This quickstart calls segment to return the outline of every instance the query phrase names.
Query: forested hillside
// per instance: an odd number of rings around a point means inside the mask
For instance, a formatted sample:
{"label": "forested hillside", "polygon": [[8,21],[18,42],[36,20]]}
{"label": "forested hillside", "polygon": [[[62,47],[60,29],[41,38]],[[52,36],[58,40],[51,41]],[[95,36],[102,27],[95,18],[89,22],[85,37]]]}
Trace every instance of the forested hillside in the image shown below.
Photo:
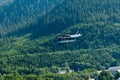
{"label": "forested hillside", "polygon": [[[92,75],[99,75],[95,73],[98,70],[107,69],[113,66],[120,66],[120,11],[120,1],[118,0],[62,0],[14,0],[9,5],[0,6],[0,65],[0,78],[5,79],[5,80],[10,78],[10,80],[15,79],[22,80],[20,79],[27,80],[42,80],[46,79],[57,80],[86,80]],[[59,36],[65,34],[66,32],[70,32],[74,34],[77,30],[81,32],[82,36],[76,40],[76,42],[64,44],[57,44]],[[74,70],[74,72],[65,74],[66,75],[57,74],[55,73],[59,73],[59,70],[67,70],[69,73],[69,70]]]}
{"label": "forested hillside", "polygon": [[[101,0],[97,1],[99,0],[92,1],[86,0],[78,0],[80,1],[76,0],[75,1],[73,0],[67,0],[69,1],[65,1],[60,5],[55,8],[49,13],[42,17],[42,19],[39,19],[39,23],[36,28],[38,28],[37,30],[42,33],[44,34],[51,33],[49,32],[53,33],[63,31],[61,30],[65,29],[70,26],[75,24],[84,23],[93,23],[93,24],[97,22],[103,22],[108,23],[117,22],[115,23],[119,22],[119,1],[115,0],[110,1],[108,0],[101,1]],[[43,29],[40,28],[42,27],[44,28],[44,32]]]}
{"label": "forested hillside", "polygon": [[[0,14],[1,19],[0,17],[1,26],[0,24],[1,35],[4,34],[11,33],[16,31],[20,29],[22,29],[33,24],[37,23],[37,19],[40,19],[38,18],[44,15],[48,12],[58,4],[59,5],[62,1],[62,0],[58,2],[58,0],[47,0],[49,1],[41,0],[15,0],[9,5],[8,5],[1,7]],[[11,1],[12,0],[7,0],[5,1],[1,1],[1,5],[3,2],[10,3]]]}

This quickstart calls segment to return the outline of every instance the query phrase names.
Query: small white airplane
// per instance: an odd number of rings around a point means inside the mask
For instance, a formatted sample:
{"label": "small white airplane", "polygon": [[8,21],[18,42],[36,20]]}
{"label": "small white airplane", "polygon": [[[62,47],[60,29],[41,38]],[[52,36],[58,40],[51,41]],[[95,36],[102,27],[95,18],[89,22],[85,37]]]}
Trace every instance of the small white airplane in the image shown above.
{"label": "small white airplane", "polygon": [[83,35],[78,32],[80,31],[75,32],[77,33],[71,35],[70,33],[67,33],[60,37],[59,38],[58,44],[67,43],[75,42],[77,40],[75,39],[82,36]]}

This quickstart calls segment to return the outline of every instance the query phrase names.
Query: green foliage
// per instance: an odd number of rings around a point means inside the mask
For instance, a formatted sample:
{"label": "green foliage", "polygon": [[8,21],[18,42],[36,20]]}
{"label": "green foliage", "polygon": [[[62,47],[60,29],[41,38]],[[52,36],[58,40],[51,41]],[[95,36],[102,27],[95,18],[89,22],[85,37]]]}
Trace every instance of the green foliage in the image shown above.
{"label": "green foliage", "polygon": [[[87,0],[31,0],[18,0],[20,1],[14,0],[16,1],[6,7],[2,7],[2,11],[0,8],[0,66],[0,79],[3,80],[71,80],[87,80],[90,76],[94,76],[94,73],[90,73],[96,71],[92,68],[99,70],[103,69],[103,68],[107,69],[111,66],[116,66],[120,65],[120,27],[120,18],[119,14],[120,8],[120,0],[93,0],[95,1]],[[60,44],[62,45],[57,44],[57,36],[61,35],[67,32],[67,31],[71,31],[71,33],[78,31],[83,35],[74,43],[64,44]],[[99,80],[112,80],[113,76],[108,72],[103,71],[99,76]],[[61,68],[67,70],[67,74],[57,74]],[[74,70],[74,73],[69,73],[68,74],[69,70]],[[119,74],[116,74],[115,78],[119,78]]]}
{"label": "green foliage", "polygon": [[115,79],[118,79],[120,77],[120,73],[118,72],[116,72],[115,77]]}
{"label": "green foliage", "polygon": [[112,74],[110,72],[102,71],[99,76],[98,79],[99,80],[114,80],[114,78]]}

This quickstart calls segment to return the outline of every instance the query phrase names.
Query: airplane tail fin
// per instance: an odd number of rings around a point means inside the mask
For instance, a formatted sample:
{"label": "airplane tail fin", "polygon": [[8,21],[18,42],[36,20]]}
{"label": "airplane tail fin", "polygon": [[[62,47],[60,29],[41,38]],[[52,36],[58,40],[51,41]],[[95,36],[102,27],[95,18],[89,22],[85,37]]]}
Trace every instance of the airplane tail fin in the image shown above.
{"label": "airplane tail fin", "polygon": [[79,34],[79,31],[77,31],[76,34]]}

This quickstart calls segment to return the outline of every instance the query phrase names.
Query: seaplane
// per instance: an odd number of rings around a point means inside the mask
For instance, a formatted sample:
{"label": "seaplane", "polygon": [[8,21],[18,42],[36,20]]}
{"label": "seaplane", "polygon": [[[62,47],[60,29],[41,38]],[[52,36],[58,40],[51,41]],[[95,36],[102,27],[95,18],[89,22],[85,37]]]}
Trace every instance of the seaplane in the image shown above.
{"label": "seaplane", "polygon": [[70,32],[63,35],[64,36],[59,37],[59,39],[58,44],[62,44],[67,43],[75,42],[77,38],[81,37],[83,35],[78,32],[80,31],[78,31],[74,34],[70,34]]}

